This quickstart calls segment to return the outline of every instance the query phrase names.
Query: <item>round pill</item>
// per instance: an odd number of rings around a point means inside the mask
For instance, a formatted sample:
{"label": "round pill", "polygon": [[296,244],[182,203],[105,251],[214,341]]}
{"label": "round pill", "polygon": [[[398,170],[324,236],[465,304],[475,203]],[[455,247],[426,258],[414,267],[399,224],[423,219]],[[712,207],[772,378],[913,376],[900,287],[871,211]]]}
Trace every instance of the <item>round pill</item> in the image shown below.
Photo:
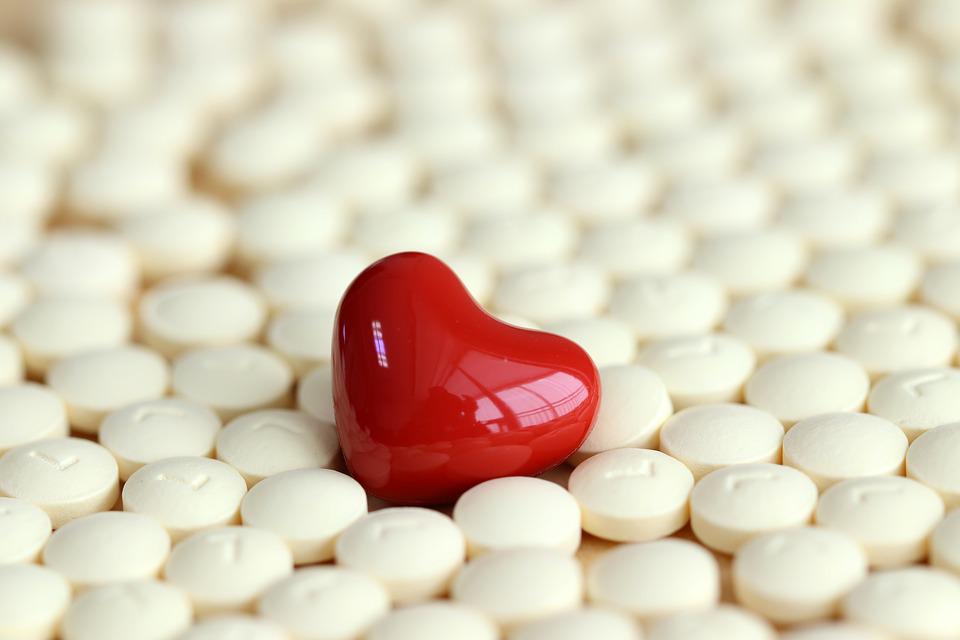
{"label": "round pill", "polygon": [[693,532],[702,543],[713,549],[726,553],[734,553],[745,543],[758,535],[804,525],[811,521],[817,501],[817,487],[807,476],[793,468],[770,463],[757,463],[729,466],[709,473],[696,484],[690,496],[691,525]]}
{"label": "round pill", "polygon": [[279,312],[270,323],[267,330],[267,344],[284,358],[298,375],[304,375],[317,366],[330,361],[332,338],[334,330],[335,309],[293,309]]}
{"label": "round pill", "polygon": [[196,623],[180,636],[176,640],[221,640],[235,636],[244,640],[288,640],[288,636],[281,626],[265,619],[246,615],[235,614],[211,617]]}
{"label": "round pill", "polygon": [[394,205],[363,214],[354,221],[351,238],[356,245],[374,256],[383,256],[402,251],[419,251],[436,255],[451,251],[458,243],[462,224],[457,214],[451,208],[435,202],[427,201],[413,204]]}
{"label": "round pill", "polygon": [[488,259],[492,264],[504,269],[562,261],[574,248],[576,240],[576,228],[568,217],[552,212],[537,212],[524,215],[500,215],[477,221],[469,226],[464,237],[464,249]]}
{"label": "round pill", "polygon": [[597,225],[584,231],[581,237],[579,255],[582,260],[607,270],[611,276],[623,278],[659,274],[664,275],[679,272],[689,259],[692,244],[691,235],[682,225],[655,217],[655,219],[632,219],[612,221]]}
{"label": "round pill", "polygon": [[22,499],[0,497],[0,549],[0,565],[15,563],[30,563],[36,561],[51,534],[52,527],[49,516],[40,508]]}
{"label": "round pill", "polygon": [[54,529],[78,517],[110,509],[116,503],[119,493],[117,465],[110,453],[98,444],[78,438],[54,438],[21,445],[10,450],[0,458],[0,495],[27,500],[44,510],[49,516]]}
{"label": "round pill", "polygon": [[175,543],[186,536],[200,530],[238,522],[240,503],[246,491],[246,485],[239,473],[223,462],[201,457],[178,457],[164,459],[144,465],[130,476],[122,489],[123,510],[152,516],[165,527]]}
{"label": "round pill", "polygon": [[882,237],[888,228],[892,217],[888,200],[872,190],[843,187],[800,193],[785,200],[777,222],[798,233],[816,248],[833,248],[871,245]]}
{"label": "round pill", "polygon": [[720,594],[719,566],[713,556],[701,546],[684,540],[670,538],[656,541],[621,545],[602,555],[589,567],[586,578],[588,599],[595,605],[625,612],[644,622],[679,612],[707,610],[717,605]]}
{"label": "round pill", "polygon": [[136,255],[131,246],[117,234],[86,230],[63,230],[48,235],[31,255],[21,264],[21,272],[40,294],[104,297],[123,299],[135,293],[140,277]]}
{"label": "round pill", "polygon": [[164,572],[166,581],[184,591],[189,597],[198,616],[204,616],[231,611],[249,610],[265,590],[293,572],[293,561],[289,550],[279,537],[270,532],[250,527],[227,526],[208,529],[194,534],[176,544],[165,566]]}
{"label": "round pill", "polygon": [[869,390],[870,380],[862,366],[848,357],[832,353],[816,352],[776,357],[760,366],[747,382],[744,393],[745,400],[749,404],[769,412],[779,419],[788,429],[799,420],[824,413],[840,411],[860,411],[863,407]]}
{"label": "round pill", "polygon": [[600,373],[603,393],[595,422],[592,429],[578,451],[574,453],[571,459],[574,463],[579,463],[593,455],[608,450],[624,447],[655,448],[658,444],[661,425],[672,413],[672,404],[666,388],[658,375],[650,369],[635,364],[601,368]]}
{"label": "round pill", "polygon": [[950,316],[955,320],[960,320],[960,263],[947,263],[931,266],[925,273],[921,284],[920,295],[923,302]]}
{"label": "round pill", "polygon": [[875,384],[868,398],[868,409],[870,413],[883,417],[898,425],[911,441],[924,432],[935,427],[960,420],[960,371],[949,368],[932,368],[897,372],[884,377]]}
{"label": "round pill", "polygon": [[295,469],[331,466],[339,451],[338,440],[334,425],[322,422],[303,412],[276,409],[250,412],[232,420],[217,434],[216,447],[217,457],[238,470],[250,486],[273,474]]}
{"label": "round pill", "polygon": [[145,343],[171,358],[189,348],[229,345],[257,339],[266,318],[266,309],[260,297],[251,286],[227,276],[178,280],[161,284],[147,291],[139,302],[139,324]]}
{"label": "round pill", "polygon": [[839,609],[841,601],[867,574],[867,562],[864,553],[852,539],[841,533],[816,527],[800,527],[758,536],[741,546],[734,557],[733,570],[734,592],[739,602],[777,624],[795,624],[832,616]]}
{"label": "round pill", "polygon": [[844,532],[863,546],[871,567],[884,568],[910,564],[923,560],[927,553],[927,541],[934,527],[944,515],[943,502],[935,491],[909,478],[897,477],[875,477],[845,480],[827,489],[820,498],[816,512],[816,521],[818,525]]}
{"label": "round pill", "polygon": [[732,605],[721,605],[712,610],[678,613],[657,621],[650,626],[647,636],[648,640],[771,640],[777,636],[775,630],[762,618]]}
{"label": "round pill", "polygon": [[43,563],[66,577],[77,590],[113,583],[151,579],[156,577],[167,558],[171,546],[170,537],[159,522],[148,516],[132,513],[109,511],[85,516],[68,522],[54,532],[43,550]]}
{"label": "round pill", "polygon": [[848,595],[843,605],[844,616],[849,620],[863,624],[898,638],[946,638],[957,637],[960,632],[960,581],[954,576],[938,569],[917,566],[871,574]]}
{"label": "round pill", "polygon": [[806,271],[805,280],[808,285],[832,298],[849,309],[873,308],[902,303],[907,299],[918,285],[921,274],[921,266],[916,256],[908,250],[892,245],[875,245],[862,247],[847,247],[825,250],[814,255]]}
{"label": "round pill", "polygon": [[330,469],[300,469],[276,474],[258,483],[245,495],[241,504],[242,524],[268,530],[280,536],[290,548],[296,565],[324,562],[333,558],[335,541],[343,531],[367,512],[367,496],[361,486],[348,475]]}
{"label": "round pill", "polygon": [[905,212],[897,218],[893,227],[893,239],[917,251],[932,261],[960,260],[960,209],[942,206]]}
{"label": "round pill", "polygon": [[32,288],[28,283],[19,273],[0,271],[0,328],[6,328],[31,301],[33,294]]}
{"label": "round pill", "polygon": [[154,640],[176,637],[190,626],[193,612],[189,599],[178,589],[168,584],[151,580],[146,580],[95,587],[81,594],[72,602],[63,619],[63,640],[120,640],[132,637]]}
{"label": "round pill", "polygon": [[636,339],[633,332],[625,322],[611,317],[600,316],[588,318],[573,319],[544,323],[544,330],[563,336],[577,343],[587,352],[598,367],[628,364],[633,361],[637,348]]}
{"label": "round pill", "polygon": [[240,414],[255,410],[287,405],[293,380],[292,371],[283,360],[272,352],[256,345],[238,345],[226,347],[211,347],[190,351],[174,360],[172,372],[172,388],[177,395],[211,408],[224,420],[230,420]]}
{"label": "round pill", "polygon": [[741,398],[743,385],[753,372],[756,362],[756,357],[751,349],[741,339],[725,334],[708,335],[667,338],[652,342],[639,351],[636,362],[655,371],[665,384],[675,408],[680,409],[694,405],[737,401]]}
{"label": "round pill", "polygon": [[634,620],[619,612],[598,608],[589,607],[550,616],[537,621],[522,625],[508,635],[508,640],[583,640],[591,638],[603,638],[607,640],[637,640],[641,634]]}
{"label": "round pill", "polygon": [[781,634],[781,640],[887,640],[888,636],[873,628],[850,622],[827,622],[803,625]]}
{"label": "round pill", "polygon": [[81,432],[94,433],[98,431],[101,423],[107,414],[131,403],[160,398],[166,393],[170,377],[168,364],[160,355],[146,348],[132,345],[83,352],[60,360],[51,367],[47,375],[47,384],[64,399],[71,427]]}
{"label": "round pill", "polygon": [[464,640],[497,640],[500,636],[497,627],[488,617],[469,607],[453,602],[435,601],[417,605],[413,605],[392,611],[375,623],[366,636],[367,640],[443,640],[452,637]]}
{"label": "round pill", "polygon": [[340,567],[312,567],[299,570],[271,585],[260,598],[257,607],[259,615],[280,625],[292,637],[307,640],[335,640],[361,637],[373,623],[384,616],[390,609],[389,595],[377,581],[360,572]]}
{"label": "round pill", "polygon": [[66,410],[63,402],[58,395],[45,386],[29,382],[16,384],[10,383],[0,386],[0,455],[14,447],[43,439],[67,437],[69,433]]}
{"label": "round pill", "polygon": [[322,192],[329,193],[349,206],[361,210],[408,201],[419,186],[422,177],[420,160],[414,150],[392,138],[372,140],[360,140],[346,144],[335,153],[323,158],[311,181]]}
{"label": "round pill", "polygon": [[596,316],[605,307],[609,293],[609,282],[604,273],[595,267],[580,263],[571,263],[520,268],[504,275],[497,284],[492,303],[498,312],[526,317],[537,323],[576,318]]}
{"label": "round pill", "polygon": [[930,564],[960,575],[960,510],[955,509],[947,514],[935,527],[929,542]]}
{"label": "round pill", "polygon": [[489,157],[481,156],[450,163],[441,167],[431,192],[442,202],[448,202],[472,216],[526,208],[534,205],[540,190],[540,176],[536,164],[524,156],[493,154]]}
{"label": "round pill", "polygon": [[610,314],[628,323],[641,340],[656,339],[705,333],[711,330],[719,324],[727,307],[727,293],[717,281],[708,276],[691,272],[659,276],[640,277],[624,282],[615,290],[610,302]]}
{"label": "round pill", "polygon": [[547,198],[562,208],[573,211],[579,218],[587,222],[592,222],[615,219],[629,219],[646,208],[655,196],[659,182],[656,175],[652,169],[636,159],[626,159],[589,161],[569,161],[556,167],[547,184]]}
{"label": "round pill", "polygon": [[906,475],[919,481],[938,492],[948,508],[960,506],[960,468],[956,463],[958,452],[960,448],[960,423],[953,423],[931,429],[922,434],[911,444],[906,456]]}
{"label": "round pill", "polygon": [[336,542],[335,554],[337,563],[345,567],[361,571],[376,578],[385,586],[394,602],[406,604],[441,595],[446,592],[454,575],[463,563],[466,545],[463,534],[449,517],[432,510],[414,507],[396,507],[379,510],[363,516],[344,531]]}
{"label": "round pill", "polygon": [[60,622],[70,603],[71,589],[67,580],[53,570],[30,564],[0,565],[0,634],[15,640],[52,640],[57,636]]}
{"label": "round pill", "polygon": [[807,259],[806,247],[797,236],[788,231],[773,229],[733,232],[711,235],[701,240],[692,256],[692,268],[709,274],[718,279],[727,290],[734,295],[747,295],[789,287],[801,274]]}
{"label": "round pill", "polygon": [[466,538],[468,554],[473,557],[489,551],[521,547],[545,547],[573,553],[579,548],[581,535],[579,506],[574,498],[563,488],[552,482],[535,478],[521,477],[505,477],[486,481],[471,488],[457,500],[452,517]]}
{"label": "round pill", "polygon": [[781,444],[784,432],[783,425],[769,413],[749,406],[737,404],[715,404],[686,408],[669,418],[660,431],[660,450],[685,464],[697,480],[714,470],[732,465],[751,463],[779,463],[781,454]]}
{"label": "round pill", "polygon": [[682,528],[688,521],[688,499],[694,483],[692,474],[682,463],[659,451],[645,449],[623,448],[599,453],[578,466],[569,477],[569,490],[580,505],[583,529],[597,537],[617,541],[646,541],[666,536]]}
{"label": "round pill", "polygon": [[254,282],[274,310],[309,307],[336,308],[343,294],[351,282],[368,264],[368,259],[363,255],[354,251],[328,251],[321,253],[313,253],[307,256],[282,259],[264,266],[255,273]]}
{"label": "round pill", "polygon": [[462,569],[453,582],[452,600],[477,609],[490,617],[503,629],[508,631],[514,627],[579,607],[583,597],[583,578],[579,562],[567,553],[551,549],[511,549],[491,552],[475,558]]}
{"label": "round pill", "polygon": [[330,365],[321,365],[306,374],[300,381],[297,388],[297,407],[306,413],[323,422],[333,424],[335,423],[335,414],[333,405],[332,384],[332,371]]}
{"label": "round pill", "polygon": [[774,194],[772,187],[768,182],[753,178],[734,180],[704,175],[689,178],[677,183],[667,194],[662,206],[665,217],[685,223],[697,231],[709,233],[741,231],[760,228],[773,214]]}

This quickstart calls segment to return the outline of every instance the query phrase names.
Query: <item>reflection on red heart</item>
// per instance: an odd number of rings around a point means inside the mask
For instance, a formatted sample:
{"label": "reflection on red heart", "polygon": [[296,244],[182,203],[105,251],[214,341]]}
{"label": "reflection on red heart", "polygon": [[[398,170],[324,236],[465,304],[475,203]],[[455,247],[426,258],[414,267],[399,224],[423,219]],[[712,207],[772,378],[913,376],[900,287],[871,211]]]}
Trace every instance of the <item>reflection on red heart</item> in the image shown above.
{"label": "reflection on red heart", "polygon": [[361,273],[347,290],[338,309],[333,342],[333,390],[337,427],[345,459],[352,474],[373,494],[391,502],[419,504],[449,502],[475,484],[495,477],[537,474],[559,464],[581,445],[593,424],[600,399],[599,375],[591,359],[577,344],[555,335],[513,327],[490,316],[472,299],[454,273],[438,259],[422,253],[399,253],[380,260]]}

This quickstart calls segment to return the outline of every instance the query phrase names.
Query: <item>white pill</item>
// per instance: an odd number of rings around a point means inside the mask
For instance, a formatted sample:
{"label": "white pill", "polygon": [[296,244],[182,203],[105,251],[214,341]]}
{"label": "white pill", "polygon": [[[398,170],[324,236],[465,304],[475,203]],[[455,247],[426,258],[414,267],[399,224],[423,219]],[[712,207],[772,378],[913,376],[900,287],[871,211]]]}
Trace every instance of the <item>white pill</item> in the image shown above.
{"label": "white pill", "polygon": [[692,531],[702,543],[718,551],[732,554],[745,543],[758,535],[804,525],[810,522],[817,502],[817,487],[806,475],[792,468],[770,462],[729,466],[712,472],[703,477],[692,490],[690,501]]}
{"label": "white pill", "polygon": [[450,518],[436,511],[414,507],[396,507],[381,510],[365,515],[345,530],[337,541],[335,553],[337,563],[346,567],[359,570],[374,577],[384,585],[395,603],[410,603],[445,594],[464,558],[466,545],[463,535]]}
{"label": "white pill", "polygon": [[767,292],[741,298],[731,305],[723,322],[723,329],[747,342],[761,359],[779,355],[823,350],[831,343],[839,331],[844,319],[843,309],[833,300],[810,291],[800,289]]}
{"label": "white pill", "polygon": [[662,206],[665,217],[685,223],[698,232],[721,232],[742,231],[761,227],[769,220],[773,212],[774,196],[771,184],[756,179],[702,178],[683,180],[669,191]]}
{"label": "white pill", "polygon": [[364,139],[346,144],[335,153],[323,158],[312,182],[324,192],[329,193],[352,207],[360,210],[408,201],[418,188],[421,178],[422,168],[414,150],[391,138],[370,140]]}
{"label": "white pill", "polygon": [[27,159],[59,168],[73,161],[88,150],[93,133],[92,116],[79,106],[66,101],[42,101],[5,112],[0,121],[0,149],[6,156]]}
{"label": "white pill", "polygon": [[582,570],[577,560],[567,553],[551,549],[512,549],[490,552],[471,561],[457,575],[452,587],[452,600],[477,609],[490,617],[503,629],[508,631],[514,627],[556,614],[578,608],[583,598],[583,583]]}
{"label": "white pill", "polygon": [[403,251],[419,251],[436,255],[452,251],[458,243],[462,224],[457,214],[452,208],[436,202],[423,201],[413,204],[394,205],[370,211],[355,220],[352,230],[352,240],[357,246],[375,256],[383,256]]}
{"label": "white pill", "polygon": [[769,412],[778,418],[788,429],[796,422],[808,417],[835,411],[860,411],[863,407],[869,390],[870,380],[862,366],[848,357],[833,353],[817,352],[782,356],[770,360],[758,368],[746,383],[744,396],[747,403]]}
{"label": "white pill", "polygon": [[583,529],[597,537],[617,541],[646,541],[666,536],[682,528],[688,521],[688,499],[694,483],[692,474],[682,463],[659,451],[644,449],[624,448],[599,453],[576,467],[569,479],[569,490],[580,505]]}
{"label": "white pill", "polygon": [[198,616],[204,616],[231,611],[246,611],[252,609],[256,600],[273,584],[292,573],[293,563],[290,551],[278,536],[270,532],[250,527],[224,526],[198,532],[176,544],[165,566],[164,573],[166,581],[187,593]]}
{"label": "white pill", "polygon": [[305,640],[335,640],[366,637],[365,632],[390,610],[389,594],[376,580],[360,572],[345,568],[324,566],[301,569],[271,585],[260,598],[257,608],[260,615],[278,624],[293,638]]}
{"label": "white pill", "polygon": [[955,320],[960,319],[960,264],[953,263],[932,266],[926,271],[922,282],[920,296],[923,302],[936,308],[949,315]]}
{"label": "white pill", "polygon": [[741,398],[743,386],[754,370],[757,358],[747,344],[738,338],[724,334],[706,335],[668,338],[655,341],[642,348],[637,357],[637,362],[652,369],[660,376],[667,388],[675,408],[680,409],[693,405],[737,401]]}
{"label": "white pill", "polygon": [[816,415],[799,421],[786,434],[783,441],[783,463],[801,470],[815,482],[821,491],[842,480],[853,478],[884,475],[902,475],[908,442],[902,431],[892,423],[882,418],[862,413],[834,412]]}
{"label": "white pill", "polygon": [[498,268],[510,268],[561,261],[574,250],[576,239],[576,229],[569,218],[555,212],[536,211],[525,215],[502,215],[475,222],[468,228],[464,238],[464,249],[487,259]]}
{"label": "white pill", "polygon": [[31,563],[39,559],[41,551],[50,537],[52,528],[49,516],[40,508],[22,499],[0,497],[0,565],[16,563]]}
{"label": "white pill", "polygon": [[267,299],[271,307],[278,310],[291,308],[314,307],[336,308],[343,294],[352,281],[369,263],[363,255],[353,251],[334,252],[330,251],[297,258],[291,258],[277,261],[260,269],[255,276],[256,285]]}
{"label": "white pill", "polygon": [[246,640],[288,640],[288,636],[281,626],[265,619],[241,614],[234,614],[210,617],[194,624],[176,640],[222,640],[226,638],[237,637]]}
{"label": "white pill", "polygon": [[106,414],[135,402],[157,399],[165,395],[168,388],[170,376],[168,363],[156,352],[137,345],[91,350],[67,357],[52,365],[47,374],[47,384],[64,400],[71,426],[81,432],[96,433]]}
{"label": "white pill", "polygon": [[771,180],[790,193],[801,193],[845,186],[859,169],[860,159],[859,150],[852,140],[844,136],[828,137],[820,135],[809,139],[776,140],[760,147],[753,159],[752,166],[758,174]]}
{"label": "white pill", "polygon": [[505,477],[486,481],[471,488],[457,500],[453,513],[453,519],[465,536],[469,556],[474,556],[491,551],[522,547],[544,547],[574,553],[581,543],[580,510],[576,500],[564,488],[546,480],[524,477]]}
{"label": "white pill", "polygon": [[108,451],[96,443],[77,438],[57,438],[21,445],[10,450],[0,458],[0,495],[26,500],[41,508],[49,515],[54,529],[73,519],[113,507],[119,496],[117,465]]}
{"label": "white pill", "polygon": [[210,407],[224,420],[229,420],[240,414],[259,409],[284,406],[288,403],[293,377],[291,369],[281,358],[270,351],[256,345],[239,345],[224,347],[211,347],[187,352],[174,361],[172,372],[172,387],[175,393],[184,398]]}
{"label": "white pill", "polygon": [[947,514],[935,527],[929,541],[929,556],[930,564],[960,575],[960,510],[954,509]]}
{"label": "white pill", "polygon": [[155,578],[166,560],[171,548],[170,537],[160,523],[146,515],[112,511],[93,514],[68,522],[52,534],[43,551],[43,563],[66,577],[77,590],[113,583]]}
{"label": "white pill", "polygon": [[922,561],[927,556],[927,541],[934,527],[944,515],[943,502],[935,491],[909,478],[897,477],[875,477],[845,480],[832,486],[823,493],[817,506],[816,521],[818,525],[846,533],[863,547],[872,568],[888,568]]}
{"label": "white pill", "polygon": [[4,335],[0,334],[0,385],[11,385],[19,383],[25,378],[25,366],[24,359],[19,346],[14,340]]}
{"label": "white pill", "polygon": [[267,329],[267,342],[270,347],[284,357],[297,375],[304,375],[320,364],[328,363],[330,359],[335,313],[334,309],[316,309],[303,308],[282,311],[275,315]]}
{"label": "white pill", "polygon": [[42,224],[32,220],[24,220],[16,218],[0,217],[0,267],[6,268],[22,262],[26,256],[32,252],[38,244],[42,236],[43,228]]}
{"label": "white pill", "polygon": [[520,626],[507,636],[509,640],[582,640],[590,638],[602,638],[606,640],[637,640],[641,637],[638,625],[627,615],[614,611],[598,608],[589,607],[557,614]]}
{"label": "white pill", "polygon": [[633,361],[637,348],[636,339],[633,332],[625,322],[611,317],[599,316],[598,317],[564,320],[546,323],[542,326],[546,331],[565,337],[577,343],[587,352],[598,367],[602,367],[627,364]]}
{"label": "white pill", "polygon": [[806,271],[805,280],[807,285],[833,298],[849,309],[880,307],[904,302],[918,285],[921,274],[921,264],[913,253],[899,246],[882,245],[828,249],[814,255]]}
{"label": "white pill", "polygon": [[907,476],[919,481],[938,492],[948,508],[960,506],[960,467],[956,464],[958,452],[960,452],[960,423],[953,423],[928,430],[915,439],[908,450],[906,458],[906,470]]}
{"label": "white pill", "polygon": [[323,422],[335,424],[335,416],[332,391],[332,368],[327,365],[321,365],[311,371],[300,380],[297,389],[297,407],[306,413]]}
{"label": "white pill", "polygon": [[939,206],[930,208],[905,212],[897,218],[893,228],[893,239],[915,250],[929,260],[936,262],[960,259],[960,210],[951,207]]}
{"label": "white pill", "polygon": [[822,189],[807,193],[801,193],[786,200],[778,217],[779,224],[798,233],[816,248],[846,247],[870,245],[878,241],[888,229],[892,217],[890,202],[874,191],[846,187],[848,188]]}
{"label": "white pill", "polygon": [[951,362],[957,349],[957,328],[952,319],[928,308],[920,306],[904,306],[863,311],[851,317],[836,338],[835,346],[838,351],[860,362],[871,376],[881,376],[898,370],[948,366]]}
{"label": "white pill", "polygon": [[69,428],[64,404],[58,395],[45,386],[32,383],[14,384],[10,383],[0,386],[0,454],[14,447],[39,440],[69,436]]}
{"label": "white pill", "polygon": [[53,640],[58,634],[60,622],[70,603],[71,589],[67,580],[57,573],[47,568],[30,564],[0,565],[0,635],[13,640]]}
{"label": "white pill", "polygon": [[476,256],[459,253],[451,255],[440,256],[456,274],[466,288],[478,303],[485,305],[492,294],[495,283],[495,279],[492,266],[484,259]]}
{"label": "white pill", "polygon": [[183,161],[191,160],[207,137],[209,122],[203,117],[199,108],[188,101],[179,99],[174,96],[160,94],[122,105],[104,114],[101,145],[108,157],[114,150],[128,151],[139,157],[152,157]]}
{"label": "white pill", "polygon": [[697,544],[683,540],[670,538],[656,541],[621,545],[599,557],[587,570],[587,598],[595,605],[621,611],[644,621],[680,612],[707,610],[717,605],[720,594],[720,577],[717,562],[709,552]]}
{"label": "white pill", "polygon": [[113,301],[64,295],[41,298],[31,304],[17,317],[12,326],[12,334],[22,348],[25,363],[29,372],[39,376],[45,373],[52,363],[61,358],[88,350],[122,345],[130,339],[133,324],[131,314],[126,305]]}
{"label": "white pill", "polygon": [[786,288],[799,278],[807,260],[807,250],[799,237],[788,231],[777,229],[766,229],[737,232],[719,233],[707,236],[699,243],[692,256],[692,268],[709,274],[716,278],[734,295],[746,295]]}
{"label": "white pill", "polygon": [[495,290],[492,303],[494,309],[501,313],[512,314],[527,318],[537,323],[595,316],[605,307],[610,293],[610,284],[606,275],[598,268],[582,263],[571,263],[525,267],[506,274],[500,279]]}
{"label": "white pill", "polygon": [[33,295],[32,288],[23,276],[15,272],[0,272],[0,328],[4,328],[11,323],[30,302]]}
{"label": "white pill", "polygon": [[659,449],[683,463],[691,470],[695,479],[699,479],[714,470],[732,465],[751,463],[779,463],[784,430],[783,425],[772,415],[765,411],[739,404],[709,404],[684,409],[668,419],[660,431]]}
{"label": "white pill", "polygon": [[579,256],[585,261],[606,269],[613,277],[628,277],[641,275],[668,274],[679,271],[688,261],[692,244],[691,235],[683,225],[670,221],[657,218],[620,220],[603,223],[584,231],[581,237]]}
{"label": "white pill", "polygon": [[904,207],[921,207],[938,205],[944,202],[951,202],[955,200],[960,190],[960,171],[958,171],[958,158],[952,149],[899,149],[878,155],[867,165],[864,178],[866,184],[887,193]]}
{"label": "white pill", "polygon": [[139,283],[139,267],[134,249],[121,237],[113,233],[80,229],[66,229],[49,234],[26,259],[21,266],[21,272],[40,294],[51,295],[84,295],[122,299],[133,296]]}
{"label": "white pill", "polygon": [[868,412],[892,421],[900,427],[911,441],[929,429],[948,423],[960,421],[960,371],[949,368],[932,368],[897,372],[884,377],[875,384],[868,398]]}
{"label": "white pill", "polygon": [[[376,622],[365,637],[369,640],[443,640],[452,637],[464,640],[496,640],[500,637],[498,628],[488,617],[469,607],[453,602],[435,601],[417,605],[407,606],[389,613]],[[610,640],[620,640],[615,637]]]}
{"label": "white pill", "polygon": [[800,626],[781,634],[781,640],[887,640],[888,636],[875,629],[855,623],[845,622],[826,622]]}
{"label": "white pill", "polygon": [[734,558],[733,569],[733,582],[736,598],[743,605],[777,624],[795,624],[833,616],[838,610],[842,600],[867,574],[867,562],[864,553],[852,539],[842,533],[817,527],[801,527],[757,536],[739,548]]}
{"label": "white pill", "polygon": [[659,440],[660,427],[672,412],[672,404],[666,388],[659,376],[652,370],[638,365],[621,365],[601,368],[600,373],[603,391],[597,416],[592,429],[580,448],[572,455],[572,462],[579,463],[597,453],[623,447],[656,448]]}
{"label": "white pill", "polygon": [[243,282],[229,277],[213,276],[170,281],[150,288],[139,301],[139,323],[144,342],[168,357],[172,357],[189,348],[228,345],[255,340],[263,327],[267,311],[262,299],[255,289]]}
{"label": "white pill", "polygon": [[622,283],[615,291],[610,302],[610,314],[629,323],[641,340],[656,339],[709,332],[719,324],[727,307],[727,292],[714,278],[697,273],[689,272],[668,275],[639,277]]}
{"label": "white pill", "polygon": [[633,158],[624,160],[591,162],[577,161],[567,162],[556,168],[548,183],[546,196],[549,201],[562,208],[573,212],[579,219],[590,223],[619,219],[630,219],[643,212],[655,196],[660,182],[651,168]]}
{"label": "white pill", "polygon": [[41,163],[21,158],[0,158],[0,186],[4,193],[4,218],[24,221],[39,222],[47,220],[52,214],[58,192],[55,172]]}
{"label": "white pill", "polygon": [[200,530],[239,522],[239,508],[247,487],[241,475],[228,465],[219,461],[201,457],[174,457],[147,464],[132,474],[122,489],[123,510],[153,517],[165,527],[175,543],[184,537]]}
{"label": "white pill", "polygon": [[846,619],[860,623],[897,638],[912,639],[931,638],[951,638],[960,636],[960,581],[955,576],[938,569],[917,566],[902,569],[873,573],[862,582],[848,595],[843,605],[843,613]]}
{"label": "white pill", "polygon": [[193,611],[190,601],[182,591],[166,583],[150,580],[144,580],[103,586],[88,590],[80,595],[72,602],[63,619],[63,640],[120,640],[132,637],[154,640],[176,637],[190,626]]}
{"label": "white pill", "polygon": [[722,604],[711,610],[705,611],[678,613],[653,623],[649,628],[646,637],[650,640],[771,640],[777,636],[775,631],[766,620],[747,611],[734,606]]}

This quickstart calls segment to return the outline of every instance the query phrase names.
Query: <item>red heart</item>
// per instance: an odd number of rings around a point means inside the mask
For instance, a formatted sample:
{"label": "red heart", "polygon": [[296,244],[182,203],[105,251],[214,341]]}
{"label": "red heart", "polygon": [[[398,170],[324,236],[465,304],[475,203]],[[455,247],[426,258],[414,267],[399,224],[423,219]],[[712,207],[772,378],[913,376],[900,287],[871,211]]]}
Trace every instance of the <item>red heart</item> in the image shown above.
{"label": "red heart", "polygon": [[406,503],[440,503],[454,500],[460,493],[480,482],[501,476],[538,474],[562,462],[584,442],[595,419],[600,397],[599,375],[590,357],[577,344],[556,335],[514,327],[489,316],[470,296],[455,274],[437,258],[421,253],[399,253],[380,260],[363,271],[346,290],[337,313],[333,346],[333,389],[336,420],[342,450],[351,473],[369,492],[388,501]]}

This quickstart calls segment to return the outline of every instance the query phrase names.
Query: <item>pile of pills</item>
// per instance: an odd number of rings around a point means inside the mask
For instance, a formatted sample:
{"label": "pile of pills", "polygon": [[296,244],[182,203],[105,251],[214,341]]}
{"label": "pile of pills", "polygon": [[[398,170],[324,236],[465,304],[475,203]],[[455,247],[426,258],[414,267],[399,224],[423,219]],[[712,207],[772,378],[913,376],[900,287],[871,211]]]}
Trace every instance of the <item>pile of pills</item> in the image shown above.
{"label": "pile of pills", "polygon": [[[461,0],[444,4],[425,0],[50,0],[37,4],[0,3],[0,593],[0,638],[22,640],[955,640],[960,637],[960,178],[960,5],[950,0]],[[561,334],[581,344],[599,366],[603,394],[595,429],[567,463],[536,478],[510,477],[481,482],[451,506],[395,506],[369,495],[346,472],[337,439],[331,393],[331,334],[337,302],[352,279],[375,259],[402,250],[429,251],[449,263],[478,302],[506,322]]]}

